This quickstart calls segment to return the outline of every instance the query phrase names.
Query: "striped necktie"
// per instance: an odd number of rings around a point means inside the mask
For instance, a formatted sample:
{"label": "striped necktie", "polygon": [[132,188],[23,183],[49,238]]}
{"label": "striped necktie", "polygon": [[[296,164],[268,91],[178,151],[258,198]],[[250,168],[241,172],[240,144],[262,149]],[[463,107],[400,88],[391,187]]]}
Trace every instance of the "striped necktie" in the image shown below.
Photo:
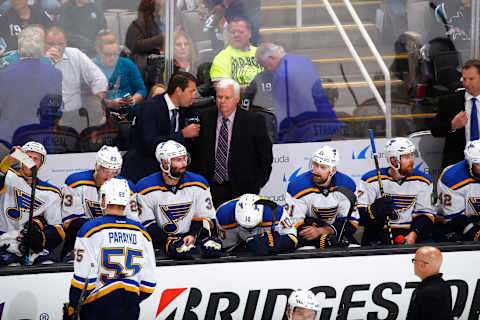
{"label": "striped necktie", "polygon": [[228,176],[227,162],[228,148],[228,127],[227,123],[229,118],[222,118],[222,123],[219,134],[217,146],[215,163],[214,180],[220,184],[228,180]]}
{"label": "striped necktie", "polygon": [[172,109],[172,115],[170,121],[170,125],[172,134],[174,131],[175,133],[176,128],[176,124],[177,114],[178,110],[175,108],[176,109]]}

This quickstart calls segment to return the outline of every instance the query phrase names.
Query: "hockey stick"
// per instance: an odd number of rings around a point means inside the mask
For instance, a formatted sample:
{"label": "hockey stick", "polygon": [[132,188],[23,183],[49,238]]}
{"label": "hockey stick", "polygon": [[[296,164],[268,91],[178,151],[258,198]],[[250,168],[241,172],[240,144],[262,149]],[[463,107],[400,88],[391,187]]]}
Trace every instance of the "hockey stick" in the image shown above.
{"label": "hockey stick", "polygon": [[[383,186],[380,170],[378,160],[375,144],[373,131],[372,129],[368,129],[368,131],[370,138],[373,155],[374,159],[375,167],[377,175],[381,197],[385,197],[386,195],[384,191]],[[387,223],[387,227],[390,243],[392,245],[394,245],[394,243],[391,226],[390,223],[390,218],[387,214],[386,219]]]}
{"label": "hockey stick", "polygon": [[[37,181],[37,175],[38,169],[34,162],[27,154],[23,152],[16,148],[10,156],[12,157],[30,169],[32,173],[31,192],[30,199],[29,218],[27,224],[27,236],[29,239],[33,225],[33,218],[35,198],[36,187]],[[30,248],[28,243],[26,243],[25,246],[23,261],[24,259],[24,266],[29,265]]]}
{"label": "hockey stick", "polygon": [[342,76],[344,80],[347,85],[347,88],[350,93],[351,94],[354,101],[356,107],[358,108],[360,105],[355,93],[352,88],[349,84],[348,80],[344,71],[343,65],[341,63],[340,65],[340,69]]}
{"label": "hockey stick", "polygon": [[78,302],[76,313],[74,318],[75,320],[79,320],[80,318],[80,314],[83,303],[86,297],[86,294],[90,278],[89,280],[89,278],[91,274],[92,269],[94,268],[94,264],[90,262],[90,266],[89,271],[80,295]]}
{"label": "hockey stick", "polygon": [[342,225],[342,227],[338,237],[338,243],[340,244],[342,243],[342,239],[344,235],[346,225],[350,219],[356,204],[357,198],[353,191],[350,189],[344,186],[338,186],[333,190],[341,193],[348,199],[350,203],[350,207],[346,217]]}

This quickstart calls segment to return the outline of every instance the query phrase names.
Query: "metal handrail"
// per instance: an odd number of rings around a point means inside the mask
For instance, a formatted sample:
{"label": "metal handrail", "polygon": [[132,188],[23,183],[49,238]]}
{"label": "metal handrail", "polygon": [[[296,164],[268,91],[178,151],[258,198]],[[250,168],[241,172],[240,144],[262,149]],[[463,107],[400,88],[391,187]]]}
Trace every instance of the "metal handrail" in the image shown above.
{"label": "metal handrail", "polygon": [[296,0],[296,28],[298,29],[302,28],[303,24],[302,9],[302,0]]}
{"label": "metal handrail", "polygon": [[371,90],[385,115],[386,127],[386,137],[389,138],[392,136],[391,102],[391,78],[388,70],[376,47],[368,34],[356,12],[349,0],[344,0],[344,3],[358,26],[361,33],[380,66],[385,77],[385,91],[386,101],[384,101],[360,58],[351,41],[344,29],[328,0],[323,0],[326,9],[336,26],[341,36],[360,70],[362,75],[367,82],[370,89]]}

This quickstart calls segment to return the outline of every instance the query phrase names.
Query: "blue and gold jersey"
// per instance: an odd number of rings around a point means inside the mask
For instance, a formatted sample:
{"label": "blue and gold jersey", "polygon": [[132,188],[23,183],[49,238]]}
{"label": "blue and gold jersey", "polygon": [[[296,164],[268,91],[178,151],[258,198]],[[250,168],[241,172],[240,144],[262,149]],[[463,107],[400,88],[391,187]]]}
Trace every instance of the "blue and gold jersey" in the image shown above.
{"label": "blue and gold jersey", "polygon": [[[324,224],[333,228],[336,232],[340,232],[337,228],[338,224],[343,222],[347,217],[350,207],[350,201],[340,192],[336,190],[336,187],[343,186],[354,192],[356,191],[356,186],[354,181],[350,177],[343,173],[338,171],[333,175],[328,189],[318,187],[312,180],[312,172],[308,171],[299,176],[289,183],[286,196],[286,207],[294,222],[297,226],[303,222],[306,217],[315,218]],[[357,212],[353,212],[349,221],[355,229],[358,225],[359,217]]]}
{"label": "blue and gold jersey", "polygon": [[480,218],[480,181],[475,179],[470,175],[467,161],[463,161],[448,167],[441,174],[438,181],[438,213],[437,220],[441,222],[447,222],[456,217],[461,215],[465,215],[478,221]]}
{"label": "blue and gold jersey", "polygon": [[[95,170],[88,170],[82,172],[74,173],[67,177],[64,185],[62,188],[63,197],[62,208],[62,222],[66,229],[72,221],[78,218],[90,219],[100,217],[104,214],[99,201],[98,190],[95,180],[93,176]],[[138,221],[138,209],[135,192],[135,187],[133,183],[127,179],[131,192],[131,199],[130,204],[126,209],[126,214],[128,218]],[[117,178],[124,179],[118,175]]]}
{"label": "blue and gold jersey", "polygon": [[[387,195],[393,199],[393,207],[395,218],[390,220],[392,228],[398,228],[409,229],[413,218],[424,216],[434,222],[434,213],[432,203],[432,197],[433,187],[430,176],[416,169],[409,175],[400,181],[396,181],[388,172],[388,168],[382,168],[380,172],[384,190]],[[372,170],[363,175],[358,187],[358,207],[366,207],[375,201],[376,199],[381,197],[376,170]]]}
{"label": "blue and gold jersey", "polygon": [[[249,229],[244,228],[239,225],[235,218],[235,208],[239,198],[236,198],[223,204],[217,209],[216,216],[219,227],[219,236],[222,241],[222,246],[227,251],[250,238],[270,230],[272,226],[272,211],[266,206],[264,206],[263,215],[261,224],[253,228]],[[275,231],[282,235],[289,235],[290,239],[294,242],[296,247],[297,241],[296,234],[296,230],[293,226],[286,212],[282,206],[277,206],[275,225]]]}
{"label": "blue and gold jersey", "polygon": [[[16,230],[22,230],[29,217],[31,198],[31,185],[26,182],[20,173],[10,168],[5,177],[5,183],[3,187],[0,191],[0,233]],[[60,210],[62,195],[58,188],[50,184],[38,179],[35,196],[33,217],[38,219],[39,226],[43,229],[47,227],[42,224],[45,222],[56,229],[59,235],[63,238],[64,234],[61,225],[61,215]]]}
{"label": "blue and gold jersey", "polygon": [[200,175],[187,171],[178,184],[172,188],[167,187],[163,181],[161,172],[154,173],[142,179],[137,183],[136,188],[138,193],[137,200],[142,209],[140,220],[146,228],[153,223],[157,223],[164,233],[173,235],[187,233],[190,229],[192,220],[201,220],[206,219],[210,224],[215,216],[215,211],[212,203],[209,185],[207,181]]}
{"label": "blue and gold jersey", "polygon": [[[156,263],[151,238],[145,229],[139,222],[120,216],[107,215],[86,222],[78,232],[75,247],[74,275],[71,282],[70,297],[70,302],[77,302],[87,278],[89,279],[87,288],[88,294],[85,299],[85,305],[113,292],[122,292],[126,295],[149,295],[153,292],[156,285],[155,267]],[[132,303],[138,303],[138,299],[133,299]]]}

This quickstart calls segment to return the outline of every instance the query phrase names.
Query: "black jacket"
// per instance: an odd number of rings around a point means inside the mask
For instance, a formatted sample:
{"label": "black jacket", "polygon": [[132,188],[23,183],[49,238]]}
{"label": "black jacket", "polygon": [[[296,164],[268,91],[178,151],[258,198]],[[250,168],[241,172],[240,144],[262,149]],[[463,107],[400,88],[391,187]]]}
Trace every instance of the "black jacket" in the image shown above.
{"label": "black jacket", "polygon": [[[256,113],[250,112],[237,108],[234,120],[228,158],[228,172],[230,180],[234,189],[233,191],[235,195],[241,195],[245,193],[258,193],[261,187],[265,185],[269,179],[272,168],[273,157],[271,140],[268,136],[263,118]],[[215,164],[215,148],[217,115],[218,111],[216,107],[213,107],[200,114],[200,120],[201,128],[199,136],[193,140],[191,151],[192,158],[191,171],[195,172],[203,176],[211,183],[213,180]]]}
{"label": "black jacket", "polygon": [[440,320],[453,320],[452,311],[452,297],[450,288],[446,282],[442,278],[442,274],[440,273],[428,277],[423,280],[413,292],[407,316],[407,320],[425,320],[429,319]]}
{"label": "black jacket", "polygon": [[431,121],[429,127],[434,137],[445,137],[445,142],[442,163],[442,169],[449,165],[456,163],[464,159],[464,153],[463,153],[466,143],[465,132],[465,128],[459,129],[452,133],[451,126],[451,121],[458,113],[465,110],[465,91],[462,90],[450,95],[440,97],[438,107],[438,113]]}
{"label": "black jacket", "polygon": [[[132,127],[131,138],[128,151],[124,157],[124,163],[122,167],[122,175],[136,183],[142,178],[159,170],[158,162],[155,156],[155,151],[158,144],[165,141],[173,140],[185,145],[185,140],[181,131],[173,132],[170,126],[170,117],[167,104],[164,97],[165,93],[145,101],[138,111]],[[181,107],[179,113],[179,128],[182,129],[184,124],[185,112]]]}

